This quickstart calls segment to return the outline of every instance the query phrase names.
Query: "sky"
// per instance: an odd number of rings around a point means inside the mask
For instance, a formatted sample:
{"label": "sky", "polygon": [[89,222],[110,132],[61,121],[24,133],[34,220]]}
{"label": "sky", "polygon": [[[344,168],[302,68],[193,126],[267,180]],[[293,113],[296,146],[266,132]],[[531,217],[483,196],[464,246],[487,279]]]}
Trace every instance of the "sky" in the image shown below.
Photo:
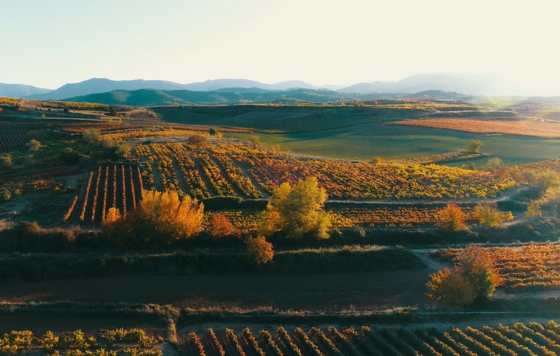
{"label": "sky", "polygon": [[560,0],[470,0],[466,1],[448,0],[316,0],[149,0],[0,0],[0,27],[4,38],[0,47],[0,82],[29,84],[49,88],[94,77],[105,77],[117,80],[132,79],[159,79],[186,83],[217,78],[244,78],[268,82],[302,80],[321,85],[330,84],[344,85],[379,80],[398,80],[409,75],[436,72],[498,74],[537,95],[560,94],[560,20]]}

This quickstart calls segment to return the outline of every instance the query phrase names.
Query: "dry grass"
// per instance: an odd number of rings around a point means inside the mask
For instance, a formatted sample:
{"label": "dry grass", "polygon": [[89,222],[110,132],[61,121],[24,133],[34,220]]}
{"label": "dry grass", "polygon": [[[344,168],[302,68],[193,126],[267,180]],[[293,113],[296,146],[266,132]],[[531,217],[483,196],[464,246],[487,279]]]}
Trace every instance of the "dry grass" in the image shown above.
{"label": "dry grass", "polygon": [[490,134],[494,133],[515,135],[530,136],[546,138],[560,138],[560,123],[551,122],[536,120],[519,120],[515,121],[497,120],[486,120],[463,118],[429,118],[427,119],[412,119],[397,121],[393,124],[412,126],[436,128],[453,130],[472,133],[483,133]]}

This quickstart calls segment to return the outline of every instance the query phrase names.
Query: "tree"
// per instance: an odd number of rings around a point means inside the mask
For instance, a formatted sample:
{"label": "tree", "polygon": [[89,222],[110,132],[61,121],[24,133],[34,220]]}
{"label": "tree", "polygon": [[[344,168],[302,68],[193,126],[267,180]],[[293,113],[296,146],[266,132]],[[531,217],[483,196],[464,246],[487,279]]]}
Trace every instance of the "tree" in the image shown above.
{"label": "tree", "polygon": [[210,220],[209,232],[212,237],[216,238],[220,238],[230,236],[234,234],[235,230],[234,226],[230,221],[225,214],[219,213],[215,213],[217,214],[213,214]]}
{"label": "tree", "polygon": [[12,154],[5,154],[0,157],[0,160],[2,168],[8,169],[12,168],[13,164]]}
{"label": "tree", "polygon": [[105,225],[109,225],[117,223],[122,219],[122,216],[119,209],[114,207],[111,207],[107,212],[105,217],[104,222]]}
{"label": "tree", "polygon": [[208,143],[208,139],[207,136],[201,135],[193,135],[188,138],[188,142],[189,144],[198,145],[203,145]]}
{"label": "tree", "polygon": [[480,140],[471,140],[467,145],[466,152],[470,154],[479,154],[481,149],[481,147],[482,145]]}
{"label": "tree", "polygon": [[440,227],[445,230],[452,231],[462,231],[467,230],[467,226],[465,223],[465,217],[462,209],[458,205],[454,203],[450,203],[445,207],[441,209],[437,212],[437,222]]}
{"label": "tree", "polygon": [[266,240],[265,236],[259,236],[257,237],[251,238],[246,242],[247,252],[251,257],[253,261],[257,264],[264,264],[268,263],[272,261],[274,257],[274,249],[272,244]]}
{"label": "tree", "polygon": [[503,161],[499,158],[496,157],[496,158],[489,159],[485,165],[485,169],[490,171],[494,171],[499,169],[503,167]]}
{"label": "tree", "polygon": [[105,219],[104,230],[105,236],[113,243],[123,248],[139,247],[143,248],[192,237],[201,232],[204,215],[204,206],[195,199],[185,196],[181,198],[176,191],[159,192],[147,190],[143,191],[142,199],[138,208],[124,217],[119,218],[120,212],[110,209]]}
{"label": "tree", "polygon": [[287,181],[274,189],[272,196],[268,202],[261,228],[264,233],[272,233],[281,231],[289,237],[293,237],[297,238],[309,235],[324,239],[329,237],[329,230],[331,226],[330,216],[324,210],[324,205],[327,199],[327,194],[324,188],[319,187],[316,177],[310,177],[303,180],[299,180],[293,188]]}
{"label": "tree", "polygon": [[196,200],[187,195],[181,199],[176,191],[159,192],[147,190],[143,192],[140,206],[137,210],[136,217],[154,226],[155,229],[176,239],[187,237],[191,237],[197,234],[202,230],[202,226],[204,215],[204,205]]}
{"label": "tree", "polygon": [[35,152],[40,150],[43,146],[41,142],[35,139],[31,139],[27,144],[27,146],[31,152],[32,151]]}
{"label": "tree", "polygon": [[502,228],[505,222],[514,220],[514,218],[511,212],[503,212],[497,209],[496,204],[480,203],[475,206],[473,213],[479,224],[485,227],[495,229]]}
{"label": "tree", "polygon": [[494,259],[480,247],[469,247],[459,254],[455,261],[455,266],[452,268],[445,268],[431,275],[426,285],[428,290],[427,296],[430,300],[443,305],[464,307],[477,302],[483,302],[491,299],[495,292],[496,286],[500,285],[501,279],[495,269],[494,263]]}

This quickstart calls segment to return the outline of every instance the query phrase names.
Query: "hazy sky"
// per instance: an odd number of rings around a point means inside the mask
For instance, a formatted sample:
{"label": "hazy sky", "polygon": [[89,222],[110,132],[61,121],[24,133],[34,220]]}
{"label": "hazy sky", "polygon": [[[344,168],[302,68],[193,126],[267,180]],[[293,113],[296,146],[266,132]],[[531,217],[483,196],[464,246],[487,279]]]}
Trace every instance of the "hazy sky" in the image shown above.
{"label": "hazy sky", "polygon": [[161,79],[186,82],[220,78],[247,78],[268,82],[297,79],[319,84],[348,84],[361,81],[396,80],[411,74],[432,72],[494,73],[519,81],[543,94],[560,94],[560,20],[560,1],[556,0],[473,0],[465,1],[443,0],[336,0],[199,0],[94,0],[0,0],[0,22],[3,38],[0,48],[0,82],[23,83],[52,88],[67,82],[76,82],[92,77],[109,77],[115,79]]}

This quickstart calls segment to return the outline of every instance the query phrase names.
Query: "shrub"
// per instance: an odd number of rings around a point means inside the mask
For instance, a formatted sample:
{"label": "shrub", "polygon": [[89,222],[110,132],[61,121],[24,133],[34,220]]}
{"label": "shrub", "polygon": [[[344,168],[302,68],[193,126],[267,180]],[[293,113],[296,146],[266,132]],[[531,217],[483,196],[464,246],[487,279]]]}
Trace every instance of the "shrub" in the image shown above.
{"label": "shrub", "polygon": [[13,164],[12,154],[2,154],[4,155],[0,156],[0,161],[2,168],[7,169],[8,169],[12,168]]}
{"label": "shrub", "polygon": [[27,144],[28,149],[31,151],[35,152],[40,150],[43,146],[41,142],[35,139],[31,139]]}
{"label": "shrub", "polygon": [[481,226],[495,229],[502,228],[505,222],[512,221],[514,217],[511,212],[503,212],[497,209],[496,204],[491,204],[479,203],[474,209],[474,216],[477,220]]}
{"label": "shrub", "polygon": [[200,135],[194,135],[189,137],[188,142],[189,144],[198,145],[202,145],[208,143],[208,139],[206,136]]}
{"label": "shrub", "polygon": [[264,264],[268,263],[272,261],[274,257],[274,252],[273,245],[269,242],[268,242],[264,236],[259,236],[254,238],[250,238],[246,243],[248,253],[256,264]]}
{"label": "shrub", "polygon": [[330,216],[324,210],[324,206],[327,199],[327,194],[324,188],[319,187],[316,177],[311,177],[304,180],[299,180],[293,188],[288,182],[282,184],[274,190],[272,196],[267,205],[262,225],[262,230],[266,233],[272,233],[277,231],[281,231],[289,237],[302,237],[307,235],[311,235],[320,238],[328,238],[331,225]]}
{"label": "shrub", "polygon": [[437,214],[437,221],[439,226],[443,229],[449,231],[462,231],[467,230],[467,226],[465,223],[465,217],[462,209],[456,204],[450,203],[445,207],[439,210]]}
{"label": "shrub", "polygon": [[481,149],[481,145],[482,145],[480,140],[473,140],[469,142],[466,149],[466,152],[472,154],[479,154]]}
{"label": "shrub", "polygon": [[233,235],[235,231],[235,229],[233,225],[226,215],[221,213],[217,213],[212,216],[210,221],[209,232],[212,237],[217,238],[225,237]]}

